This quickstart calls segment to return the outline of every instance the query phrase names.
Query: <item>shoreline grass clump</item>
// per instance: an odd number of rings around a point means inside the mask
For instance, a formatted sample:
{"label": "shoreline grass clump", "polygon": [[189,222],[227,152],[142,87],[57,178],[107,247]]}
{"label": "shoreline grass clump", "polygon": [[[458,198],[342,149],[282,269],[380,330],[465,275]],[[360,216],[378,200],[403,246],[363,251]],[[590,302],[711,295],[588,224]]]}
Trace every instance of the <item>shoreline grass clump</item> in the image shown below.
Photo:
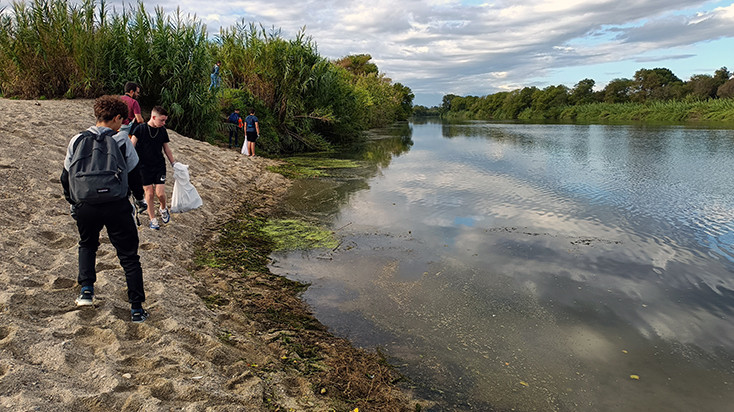
{"label": "shoreline grass clump", "polygon": [[316,248],[334,248],[339,244],[333,232],[303,221],[291,219],[274,219],[268,220],[263,228],[263,232],[267,234],[273,241],[275,251],[304,250]]}

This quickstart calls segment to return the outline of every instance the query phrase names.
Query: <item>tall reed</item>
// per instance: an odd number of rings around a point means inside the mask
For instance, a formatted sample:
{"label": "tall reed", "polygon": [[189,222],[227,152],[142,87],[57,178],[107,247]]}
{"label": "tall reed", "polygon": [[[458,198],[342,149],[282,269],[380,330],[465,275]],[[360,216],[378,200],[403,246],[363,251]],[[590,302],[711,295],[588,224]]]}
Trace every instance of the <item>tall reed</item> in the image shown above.
{"label": "tall reed", "polygon": [[136,8],[125,8],[119,13],[110,13],[106,1],[86,0],[78,6],[66,0],[34,0],[30,3],[14,2],[11,10],[3,10],[0,19],[3,31],[0,35],[0,89],[5,96],[16,96],[24,98],[95,97],[104,93],[122,93],[125,82],[134,81],[140,84],[143,90],[141,102],[149,107],[158,103],[170,109],[170,126],[182,133],[200,137],[212,131],[217,119],[217,99],[208,92],[208,71],[212,59],[205,27],[193,16],[183,16],[179,10],[172,16],[166,15],[161,8],[156,8],[154,15],[147,13],[141,1]]}

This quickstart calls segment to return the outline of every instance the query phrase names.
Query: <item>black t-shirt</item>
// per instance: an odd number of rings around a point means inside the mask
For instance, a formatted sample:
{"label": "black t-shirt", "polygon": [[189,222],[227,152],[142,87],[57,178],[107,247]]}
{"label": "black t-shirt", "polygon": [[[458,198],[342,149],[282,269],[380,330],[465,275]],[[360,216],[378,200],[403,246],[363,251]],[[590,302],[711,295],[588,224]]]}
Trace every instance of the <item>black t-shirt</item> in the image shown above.
{"label": "black t-shirt", "polygon": [[165,159],[162,151],[164,143],[170,142],[167,132],[166,127],[155,128],[146,123],[138,125],[132,133],[137,138],[136,149],[140,162],[141,167],[146,168],[156,168],[165,167]]}

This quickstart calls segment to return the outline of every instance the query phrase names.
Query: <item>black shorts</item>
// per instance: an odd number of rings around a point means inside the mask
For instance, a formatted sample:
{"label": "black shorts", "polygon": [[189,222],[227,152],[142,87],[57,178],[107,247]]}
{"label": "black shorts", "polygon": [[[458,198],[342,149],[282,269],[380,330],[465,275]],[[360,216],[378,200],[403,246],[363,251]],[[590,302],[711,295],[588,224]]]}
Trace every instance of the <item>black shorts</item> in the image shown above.
{"label": "black shorts", "polygon": [[147,186],[155,184],[165,184],[166,178],[166,168],[164,164],[162,167],[141,167],[140,171],[142,179],[142,185]]}
{"label": "black shorts", "polygon": [[252,142],[256,142],[258,138],[258,136],[257,132],[253,131],[247,131],[246,133],[246,137],[247,141]]}

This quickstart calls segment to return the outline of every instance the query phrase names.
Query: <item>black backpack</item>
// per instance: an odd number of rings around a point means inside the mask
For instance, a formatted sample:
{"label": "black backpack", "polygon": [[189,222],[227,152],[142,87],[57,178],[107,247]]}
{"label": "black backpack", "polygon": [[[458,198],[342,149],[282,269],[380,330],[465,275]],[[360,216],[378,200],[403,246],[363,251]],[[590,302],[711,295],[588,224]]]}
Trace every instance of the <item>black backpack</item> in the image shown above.
{"label": "black backpack", "polygon": [[89,131],[83,131],[74,144],[74,151],[69,169],[69,187],[71,199],[76,203],[82,203],[99,204],[126,198],[128,194],[128,177],[126,159],[114,137],[115,131],[108,130],[99,135]]}

